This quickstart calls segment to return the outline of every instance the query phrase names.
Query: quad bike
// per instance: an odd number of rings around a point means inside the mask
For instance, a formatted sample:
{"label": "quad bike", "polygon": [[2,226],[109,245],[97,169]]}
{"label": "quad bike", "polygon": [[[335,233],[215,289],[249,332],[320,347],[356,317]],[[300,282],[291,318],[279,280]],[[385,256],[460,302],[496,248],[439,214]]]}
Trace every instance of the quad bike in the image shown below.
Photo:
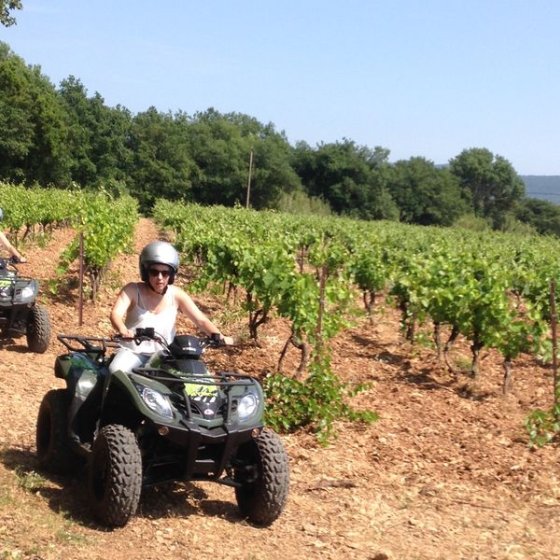
{"label": "quad bike", "polygon": [[19,275],[16,265],[17,259],[0,258],[0,338],[16,338],[26,335],[28,348],[33,352],[44,353],[48,348],[51,330],[47,309],[36,302],[39,289],[37,280]]}
{"label": "quad bike", "polygon": [[288,459],[279,435],[263,426],[264,397],[261,385],[252,377],[228,372],[210,373],[201,358],[205,348],[223,345],[218,337],[200,338],[190,335],[177,335],[170,345],[152,329],[137,329],[134,339],[138,344],[145,340],[157,340],[164,348],[152,356],[146,365],[129,372],[109,372],[108,366],[118,339],[63,335],[57,337],[69,350],[55,359],[55,376],[65,380],[67,388],[48,391],[39,408],[36,437],[38,459],[42,467],[58,473],[69,472],[87,462],[88,500],[95,516],[102,524],[112,527],[124,526],[137,510],[142,488],[166,482],[208,480],[234,487],[238,507],[243,516],[256,525],[266,526],[277,520],[285,505],[289,487]]}

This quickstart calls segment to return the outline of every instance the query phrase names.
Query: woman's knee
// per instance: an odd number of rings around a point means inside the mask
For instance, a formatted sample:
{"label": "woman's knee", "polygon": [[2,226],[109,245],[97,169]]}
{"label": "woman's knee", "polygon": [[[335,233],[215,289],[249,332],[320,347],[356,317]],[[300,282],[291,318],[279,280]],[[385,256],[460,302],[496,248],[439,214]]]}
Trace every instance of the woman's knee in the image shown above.
{"label": "woman's knee", "polygon": [[130,372],[133,368],[138,367],[142,364],[142,360],[138,355],[127,349],[120,349],[116,354],[112,360],[109,366],[109,371],[112,373],[119,371]]}

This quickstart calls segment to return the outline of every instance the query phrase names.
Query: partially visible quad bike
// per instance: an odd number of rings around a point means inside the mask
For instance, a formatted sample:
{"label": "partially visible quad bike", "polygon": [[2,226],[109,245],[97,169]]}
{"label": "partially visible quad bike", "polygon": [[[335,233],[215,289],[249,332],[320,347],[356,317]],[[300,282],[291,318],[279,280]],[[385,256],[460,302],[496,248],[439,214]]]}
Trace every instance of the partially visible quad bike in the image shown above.
{"label": "partially visible quad bike", "polygon": [[201,358],[206,347],[220,347],[221,342],[217,337],[200,338],[190,335],[177,335],[169,346],[153,329],[137,329],[134,341],[157,340],[164,348],[153,355],[147,364],[128,373],[120,371],[110,373],[108,368],[117,339],[64,335],[57,336],[69,352],[56,357],[55,376],[66,380],[66,388],[51,390],[42,398],[37,421],[36,443],[39,462],[43,468],[60,473],[69,472],[87,462],[88,499],[95,517],[109,527],[124,526],[137,510],[142,488],[171,481],[213,481],[233,487],[241,514],[256,525],[268,526],[279,517],[286,503],[289,487],[288,458],[279,435],[263,425],[264,397],[261,385],[252,377],[228,372],[210,373]]}
{"label": "partially visible quad bike", "polygon": [[0,338],[16,338],[26,335],[28,348],[33,352],[44,353],[47,349],[49,344],[51,330],[48,312],[45,307],[37,303],[39,287],[37,280],[20,275],[16,266],[17,261],[13,259],[0,258]]}

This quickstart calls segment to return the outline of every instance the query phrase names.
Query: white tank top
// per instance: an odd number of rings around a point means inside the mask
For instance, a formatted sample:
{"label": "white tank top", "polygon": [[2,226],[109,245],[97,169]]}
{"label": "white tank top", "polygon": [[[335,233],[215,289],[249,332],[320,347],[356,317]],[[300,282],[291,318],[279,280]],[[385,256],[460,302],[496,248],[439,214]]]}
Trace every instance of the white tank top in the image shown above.
{"label": "white tank top", "polygon": [[[151,327],[169,343],[171,343],[175,335],[175,327],[178,309],[174,295],[174,286],[168,286],[164,296],[165,304],[164,309],[157,313],[155,313],[145,308],[142,302],[138,285],[136,283],[137,297],[132,308],[128,312],[125,319],[125,324],[128,329],[133,331],[137,328],[147,328]],[[154,341],[145,341],[138,345],[133,341],[122,341],[121,346],[126,347],[137,353],[141,353],[152,354],[161,348],[161,344]]]}

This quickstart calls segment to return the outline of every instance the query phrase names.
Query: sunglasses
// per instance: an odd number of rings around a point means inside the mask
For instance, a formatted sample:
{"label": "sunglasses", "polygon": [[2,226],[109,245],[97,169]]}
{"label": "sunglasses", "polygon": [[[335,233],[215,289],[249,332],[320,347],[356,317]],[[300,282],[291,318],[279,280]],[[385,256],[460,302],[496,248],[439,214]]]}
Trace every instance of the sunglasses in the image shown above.
{"label": "sunglasses", "polygon": [[153,268],[149,268],[149,275],[154,278],[159,276],[160,274],[163,278],[167,278],[171,275],[169,270],[161,270]]}

